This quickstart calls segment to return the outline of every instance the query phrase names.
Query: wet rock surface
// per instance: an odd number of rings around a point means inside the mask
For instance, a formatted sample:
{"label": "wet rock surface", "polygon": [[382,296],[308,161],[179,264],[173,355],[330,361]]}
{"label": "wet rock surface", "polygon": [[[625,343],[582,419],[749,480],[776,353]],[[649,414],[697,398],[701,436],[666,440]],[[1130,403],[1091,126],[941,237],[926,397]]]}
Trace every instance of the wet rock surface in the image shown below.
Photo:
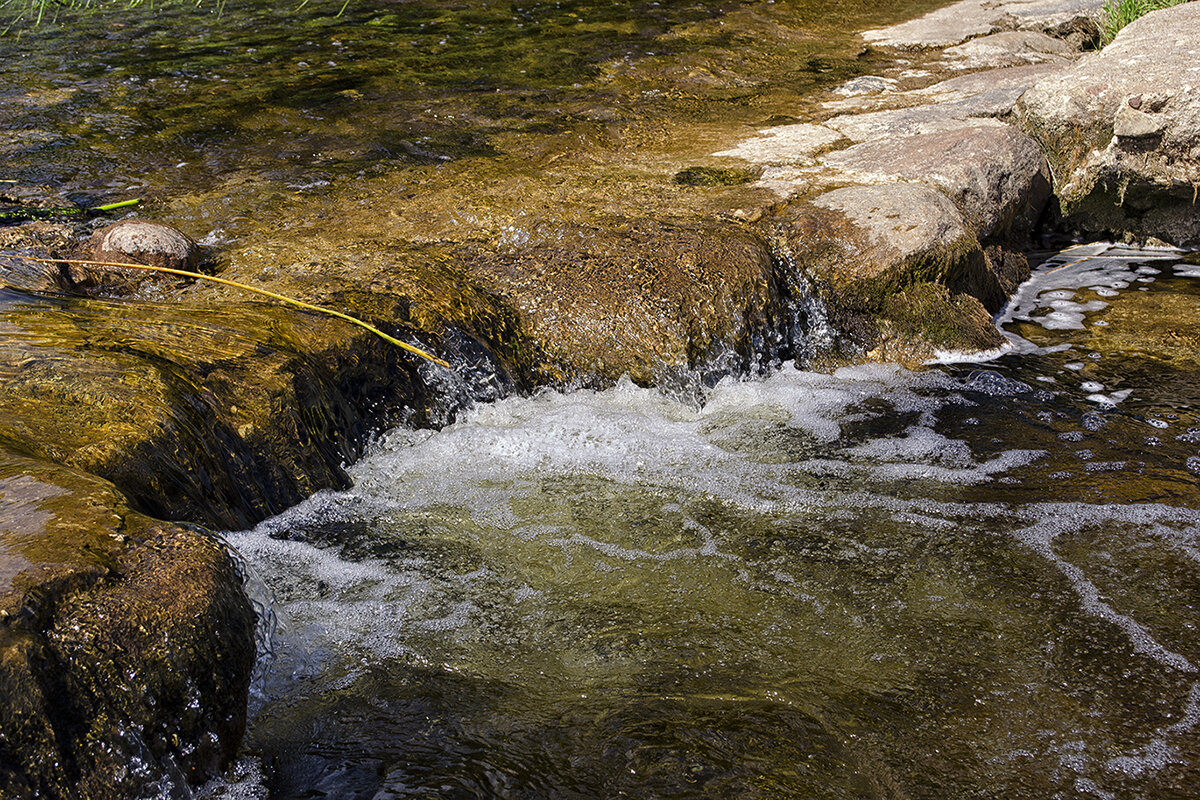
{"label": "wet rock surface", "polygon": [[[69,252],[73,260],[116,263],[129,263],[182,271],[197,271],[205,257],[203,249],[183,232],[169,225],[137,219],[128,219],[107,226],[97,231]],[[95,264],[63,263],[63,280],[72,291],[93,295],[121,295],[130,294],[147,284],[178,284],[184,279],[147,271]]]}
{"label": "wet rock surface", "polygon": [[110,482],[0,448],[0,697],[0,794],[7,798],[68,797],[92,800],[141,796],[165,778],[199,781],[223,769],[236,751],[245,721],[247,691],[255,655],[255,614],[241,589],[242,578],[223,546],[205,535],[134,514]]}
{"label": "wet rock surface", "polygon": [[1192,205],[1200,176],[1200,37],[1200,6],[1186,3],[1147,15],[1124,28],[1106,49],[1086,56],[1069,69],[1040,82],[1021,98],[1018,110],[1023,127],[1042,144],[1052,161],[1064,226],[1083,235],[1155,239],[1182,246],[1200,245],[1200,220]]}

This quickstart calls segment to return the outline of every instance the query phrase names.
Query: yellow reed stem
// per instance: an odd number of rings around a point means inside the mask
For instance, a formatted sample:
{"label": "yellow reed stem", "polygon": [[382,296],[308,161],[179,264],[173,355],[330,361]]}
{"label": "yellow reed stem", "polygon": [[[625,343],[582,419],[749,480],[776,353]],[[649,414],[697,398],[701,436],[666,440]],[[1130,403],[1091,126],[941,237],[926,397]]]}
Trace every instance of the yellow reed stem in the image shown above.
{"label": "yellow reed stem", "polygon": [[445,361],[389,335],[369,324],[352,316],[327,308],[300,301],[280,294],[231,280],[201,273],[162,267],[129,263],[74,259],[51,259],[6,253],[4,257],[19,258],[35,262],[52,264],[61,263],[113,267],[135,269],[181,276],[218,283],[268,297],[293,306],[339,318],[363,328],[390,343],[416,355],[448,369],[450,365]]}

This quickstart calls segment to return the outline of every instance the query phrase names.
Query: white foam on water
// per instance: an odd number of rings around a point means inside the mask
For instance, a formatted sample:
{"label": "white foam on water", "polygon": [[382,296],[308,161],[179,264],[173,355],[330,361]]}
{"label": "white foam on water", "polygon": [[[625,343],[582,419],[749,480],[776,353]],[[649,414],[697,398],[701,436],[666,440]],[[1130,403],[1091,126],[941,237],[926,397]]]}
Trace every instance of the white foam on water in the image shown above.
{"label": "white foam on water", "polygon": [[1131,616],[1115,610],[1082,569],[1059,556],[1054,549],[1054,541],[1060,536],[1078,531],[1081,527],[1119,520],[1149,526],[1160,524],[1166,519],[1183,520],[1200,530],[1200,512],[1151,506],[1094,506],[1082,504],[1048,504],[1029,507],[1023,513],[1036,516],[1033,524],[1012,534],[1020,541],[1056,566],[1069,582],[1087,613],[1110,622],[1123,631],[1135,652],[1153,659],[1164,666],[1186,673],[1198,672],[1197,667],[1186,657],[1159,643],[1148,629]]}
{"label": "white foam on water", "polygon": [[[1002,329],[1014,322],[1034,323],[1050,331],[1082,330],[1090,324],[1089,317],[1108,307],[1108,302],[1135,283],[1151,283],[1162,270],[1144,264],[1149,261],[1178,259],[1182,251],[1171,248],[1129,248],[1102,243],[1071,248],[1060,253],[1041,264],[1026,282],[1020,286],[995,320]],[[1040,352],[1039,346],[1010,331],[1003,331],[1013,350],[1021,352]],[[1192,273],[1182,265],[1174,265],[1175,275]],[[1106,300],[1088,299],[1079,295],[1085,290]]]}

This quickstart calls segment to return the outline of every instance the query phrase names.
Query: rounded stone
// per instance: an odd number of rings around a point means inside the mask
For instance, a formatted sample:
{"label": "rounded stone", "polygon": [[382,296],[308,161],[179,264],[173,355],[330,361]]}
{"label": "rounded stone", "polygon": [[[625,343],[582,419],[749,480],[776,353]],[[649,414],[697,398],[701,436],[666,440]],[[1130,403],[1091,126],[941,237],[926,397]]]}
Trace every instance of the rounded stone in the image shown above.
{"label": "rounded stone", "polygon": [[151,266],[193,271],[200,263],[201,249],[195,242],[179,230],[169,225],[141,220],[126,220],[107,226],[94,234],[83,244],[83,249],[88,251],[88,258],[113,261],[130,261]]}
{"label": "rounded stone", "polygon": [[[203,249],[184,233],[169,225],[141,220],[123,220],[99,230],[81,244],[72,255],[73,259],[101,262],[130,263],[176,270],[195,271],[200,267],[203,257]],[[64,273],[66,288],[88,294],[123,295],[133,293],[148,283],[162,284],[163,276],[154,272],[95,264],[69,264]]]}

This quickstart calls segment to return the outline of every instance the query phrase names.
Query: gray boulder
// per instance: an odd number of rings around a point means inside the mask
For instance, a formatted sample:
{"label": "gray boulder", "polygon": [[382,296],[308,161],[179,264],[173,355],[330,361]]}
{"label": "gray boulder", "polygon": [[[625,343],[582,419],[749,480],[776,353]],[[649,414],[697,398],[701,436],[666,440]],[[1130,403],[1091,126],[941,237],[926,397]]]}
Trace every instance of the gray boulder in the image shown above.
{"label": "gray boulder", "polygon": [[1156,239],[1188,247],[1200,243],[1200,214],[1196,214],[1196,187],[1200,185],[1200,4],[1187,3],[1150,14],[1126,27],[1107,48],[1040,82],[1021,97],[1016,110],[1023,127],[1049,153],[1065,227],[1083,235],[1128,237],[1139,240]]}
{"label": "gray boulder", "polygon": [[945,192],[982,240],[1021,238],[1029,234],[1050,194],[1049,172],[1044,158],[1036,143],[1010,125],[978,124],[973,126],[903,137],[884,137],[825,156],[824,164],[860,181],[883,183],[900,180],[925,184]]}

